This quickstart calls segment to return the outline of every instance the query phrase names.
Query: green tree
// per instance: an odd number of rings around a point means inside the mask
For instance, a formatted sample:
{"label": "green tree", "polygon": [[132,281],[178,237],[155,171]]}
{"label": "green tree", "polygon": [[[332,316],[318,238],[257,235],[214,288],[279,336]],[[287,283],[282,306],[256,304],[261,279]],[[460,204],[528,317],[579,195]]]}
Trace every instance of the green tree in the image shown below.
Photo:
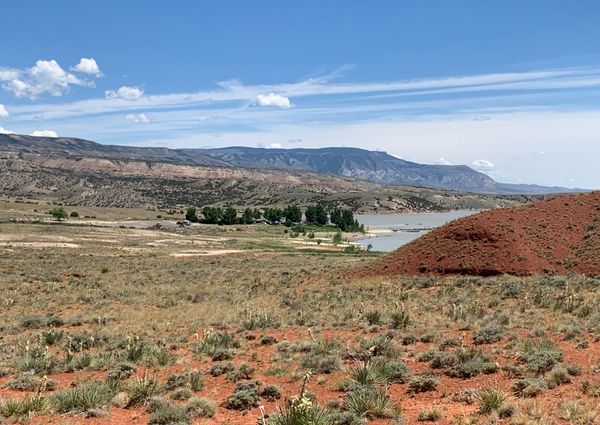
{"label": "green tree", "polygon": [[255,216],[254,212],[255,211],[250,208],[246,208],[243,213],[241,219],[241,223],[246,224],[251,224],[255,223]]}
{"label": "green tree", "polygon": [[197,215],[197,211],[195,207],[189,207],[186,212],[185,217],[186,220],[196,223],[199,222],[199,219]]}
{"label": "green tree", "polygon": [[283,215],[286,221],[285,222],[287,226],[291,226],[293,224],[300,223],[302,220],[302,213],[300,209],[297,205],[288,205],[283,211]]}
{"label": "green tree", "polygon": [[312,206],[308,206],[305,213],[307,223],[316,225],[323,226],[328,224],[329,219],[326,209],[320,204]]}
{"label": "green tree", "polygon": [[50,213],[53,217],[59,221],[60,221],[67,218],[68,216],[67,212],[63,209],[65,208],[59,207],[61,208],[54,208],[54,209],[50,211]]}
{"label": "green tree", "polygon": [[222,209],[218,207],[213,207],[207,206],[203,208],[202,213],[204,217],[203,223],[210,224],[219,224],[223,217],[223,213]]}
{"label": "green tree", "polygon": [[354,217],[351,209],[334,209],[331,213],[331,222],[338,227],[341,231],[348,232],[364,232],[364,226],[359,223]]}
{"label": "green tree", "polygon": [[236,223],[237,221],[237,214],[238,214],[236,209],[232,207],[228,207],[223,211],[221,222],[225,225],[231,225]]}
{"label": "green tree", "polygon": [[266,208],[264,214],[263,214],[266,220],[273,222],[280,221],[283,215],[283,213],[281,209],[275,208]]}

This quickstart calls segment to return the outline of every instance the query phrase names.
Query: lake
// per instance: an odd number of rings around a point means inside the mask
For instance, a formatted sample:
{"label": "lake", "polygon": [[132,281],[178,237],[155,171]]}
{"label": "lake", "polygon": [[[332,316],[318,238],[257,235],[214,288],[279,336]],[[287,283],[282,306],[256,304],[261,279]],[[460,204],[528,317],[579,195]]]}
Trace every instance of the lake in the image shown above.
{"label": "lake", "polygon": [[[432,229],[443,225],[453,220],[476,213],[479,211],[465,210],[456,210],[447,212],[435,213],[398,214],[376,215],[356,215],[357,220],[366,227],[364,228],[374,233],[382,232],[381,234],[366,238],[354,241],[365,245],[372,244],[372,251],[382,251],[389,252],[423,235]],[[392,233],[388,233],[391,229]]]}

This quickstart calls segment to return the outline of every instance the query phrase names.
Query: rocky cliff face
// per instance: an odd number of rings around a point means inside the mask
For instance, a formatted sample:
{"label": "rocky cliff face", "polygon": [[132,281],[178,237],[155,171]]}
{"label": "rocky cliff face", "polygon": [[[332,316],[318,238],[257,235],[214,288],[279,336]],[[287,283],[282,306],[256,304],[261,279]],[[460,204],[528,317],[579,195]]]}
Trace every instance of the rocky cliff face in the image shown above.
{"label": "rocky cliff face", "polygon": [[[246,169],[301,171],[355,178],[386,185],[407,185],[479,193],[546,193],[567,192],[569,189],[498,183],[488,176],[465,166],[451,166],[420,164],[403,160],[382,152],[351,148],[293,149],[271,149],[236,147],[216,149],[177,149],[104,145],[85,140],[72,138],[44,138],[20,135],[0,135],[0,151],[18,153],[25,156],[29,155],[48,156],[47,164],[62,159],[79,162],[76,167],[97,167],[128,172],[168,173],[171,177],[179,173],[183,175],[196,174],[198,178],[209,171],[189,168],[193,166],[213,167],[211,173],[244,176],[255,175],[256,171],[250,172]],[[215,168],[226,168],[228,171],[219,171]],[[164,165],[156,166],[149,163],[159,163]]]}

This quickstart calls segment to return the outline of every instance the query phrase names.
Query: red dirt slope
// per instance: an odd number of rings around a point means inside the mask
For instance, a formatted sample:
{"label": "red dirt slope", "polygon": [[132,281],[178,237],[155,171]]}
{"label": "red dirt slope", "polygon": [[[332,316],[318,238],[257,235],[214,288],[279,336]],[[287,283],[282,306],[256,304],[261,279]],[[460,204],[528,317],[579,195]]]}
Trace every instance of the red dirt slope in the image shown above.
{"label": "red dirt slope", "polygon": [[565,273],[571,271],[600,277],[600,192],[586,194],[561,196],[517,208],[491,210],[457,220],[434,230],[353,274],[360,276],[441,274],[497,275],[502,274],[527,275],[546,273]]}

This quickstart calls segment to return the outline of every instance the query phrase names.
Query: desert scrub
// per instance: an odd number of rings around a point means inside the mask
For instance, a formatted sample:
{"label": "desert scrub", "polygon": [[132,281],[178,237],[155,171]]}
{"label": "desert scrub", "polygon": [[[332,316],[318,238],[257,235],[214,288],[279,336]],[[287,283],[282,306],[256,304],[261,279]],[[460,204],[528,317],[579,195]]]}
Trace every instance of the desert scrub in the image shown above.
{"label": "desert scrub", "polygon": [[518,357],[518,361],[526,366],[529,371],[536,373],[540,375],[551,370],[554,366],[563,360],[563,354],[552,340],[548,338],[542,338],[540,339],[529,339],[524,341],[521,345],[521,352]]}
{"label": "desert scrub", "polygon": [[163,388],[167,391],[171,391],[180,388],[185,387],[190,389],[194,392],[200,391],[204,386],[204,380],[201,372],[196,370],[192,371],[193,372],[182,374],[172,374],[168,376]]}
{"label": "desert scrub", "polygon": [[425,359],[430,359],[430,366],[434,369],[444,369],[446,375],[451,377],[464,379],[484,374],[489,374],[494,373],[498,370],[498,365],[490,360],[490,359],[482,350],[472,347],[467,348],[461,348],[451,352],[430,351]]}
{"label": "desert scrub", "polygon": [[304,357],[302,361],[302,368],[309,371],[313,373],[326,374],[332,373],[341,369],[341,361],[340,356],[329,354],[312,353]]}
{"label": "desert scrub", "polygon": [[235,367],[233,363],[229,362],[217,362],[219,363],[214,363],[207,371],[208,374],[214,377],[215,377],[231,372],[235,370]]}
{"label": "desert scrub", "polygon": [[547,381],[549,388],[554,388],[561,385],[571,383],[572,381],[571,376],[568,371],[566,367],[562,365],[557,365],[550,371],[546,375],[545,381]]}
{"label": "desert scrub", "polygon": [[248,410],[254,407],[258,406],[260,400],[259,393],[260,384],[256,381],[247,383],[240,383],[236,385],[234,393],[223,402],[224,407],[230,410]]}
{"label": "desert scrub", "polygon": [[474,344],[478,345],[485,344],[489,344],[497,342],[501,340],[503,335],[502,328],[497,324],[489,324],[475,332],[473,336],[473,340]]}
{"label": "desert scrub", "polygon": [[239,366],[237,370],[235,369],[228,373],[227,372],[226,379],[232,382],[237,382],[241,380],[247,380],[251,379],[255,372],[256,369],[245,363],[244,363]]}
{"label": "desert scrub", "polygon": [[46,378],[39,378],[35,376],[26,374],[17,377],[7,382],[4,386],[6,388],[17,391],[30,392],[36,391],[39,392],[52,391],[56,388],[56,383]]}
{"label": "desert scrub", "polygon": [[185,407],[168,404],[159,408],[152,412],[148,420],[148,425],[186,425],[191,423],[191,415]]}
{"label": "desert scrub", "polygon": [[523,397],[535,397],[543,392],[548,389],[548,385],[546,381],[542,379],[538,378],[530,377],[525,378],[521,379],[514,383],[511,388],[513,392],[516,396]]}
{"label": "desert scrub", "polygon": [[433,376],[433,375],[428,373],[424,373],[414,378],[409,382],[408,391],[410,393],[418,393],[430,391],[434,391],[437,387],[439,383],[438,379]]}
{"label": "desert scrub", "polygon": [[273,401],[277,400],[281,398],[282,393],[281,389],[277,386],[273,384],[268,384],[259,393],[261,397],[268,401]]}
{"label": "desert scrub", "polygon": [[215,403],[210,400],[204,398],[192,397],[186,406],[186,409],[190,415],[194,418],[212,418],[216,413],[216,407]]}
{"label": "desert scrub", "polygon": [[582,383],[581,389],[582,393],[588,396],[595,397],[600,397],[600,382],[597,381],[595,382],[587,380]]}
{"label": "desert scrub", "polygon": [[273,328],[277,328],[281,327],[281,322],[279,318],[270,313],[265,311],[257,313],[251,312],[247,312],[246,317],[242,324],[243,329],[248,330],[262,329]]}
{"label": "desert scrub", "polygon": [[573,424],[582,425],[593,424],[597,423],[597,421],[599,414],[596,406],[590,406],[577,401],[568,401],[560,404],[560,410],[561,418]]}
{"label": "desert scrub", "polygon": [[225,332],[217,332],[207,331],[204,335],[201,341],[194,347],[194,352],[199,355],[211,357],[215,360],[224,357],[223,360],[230,358],[232,358],[234,350],[240,347],[239,343],[231,333]]}
{"label": "desert scrub", "polygon": [[137,368],[133,363],[127,362],[121,362],[116,364],[114,368],[108,371],[107,378],[108,381],[121,381],[129,378],[136,372]]}
{"label": "desert scrub", "polygon": [[424,422],[435,422],[441,419],[442,415],[441,411],[437,409],[433,408],[434,409],[423,410],[419,411],[417,417],[417,421]]}

